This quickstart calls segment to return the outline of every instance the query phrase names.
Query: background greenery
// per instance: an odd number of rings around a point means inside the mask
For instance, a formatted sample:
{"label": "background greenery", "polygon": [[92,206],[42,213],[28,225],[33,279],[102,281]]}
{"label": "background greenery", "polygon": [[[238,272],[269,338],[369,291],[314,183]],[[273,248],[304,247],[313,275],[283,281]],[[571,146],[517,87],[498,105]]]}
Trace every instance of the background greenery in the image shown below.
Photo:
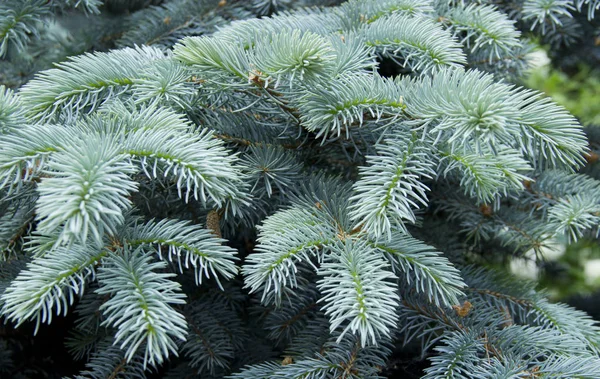
{"label": "background greenery", "polygon": [[[585,238],[575,243],[568,244],[564,241],[559,241],[559,247],[555,253],[546,257],[547,261],[539,275],[539,286],[548,289],[550,295],[556,300],[572,299],[575,303],[594,295],[600,291],[600,246],[597,239]],[[551,65],[546,61],[532,70],[522,85],[544,92],[575,115],[589,132],[597,133],[600,128],[600,69],[592,67],[588,64],[578,64],[574,71],[568,73]],[[581,305],[585,306],[585,300]],[[592,160],[598,159],[593,156]]]}
{"label": "background greenery", "polygon": [[574,75],[570,75],[548,65],[541,66],[533,70],[531,74],[526,80],[525,85],[532,88],[540,90],[551,96],[557,102],[565,107],[574,115],[579,118],[583,125],[588,126],[596,126],[600,125],[600,70],[594,69],[587,65],[583,64],[578,66],[578,70]]}

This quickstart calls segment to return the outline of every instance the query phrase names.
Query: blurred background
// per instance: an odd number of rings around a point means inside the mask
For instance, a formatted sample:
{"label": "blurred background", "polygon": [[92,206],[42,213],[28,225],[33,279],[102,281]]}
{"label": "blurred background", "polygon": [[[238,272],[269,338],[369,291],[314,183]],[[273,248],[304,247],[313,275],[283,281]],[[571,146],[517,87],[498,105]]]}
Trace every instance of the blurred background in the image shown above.
{"label": "blurred background", "polygon": [[[569,110],[584,126],[590,140],[591,151],[586,158],[588,165],[580,170],[600,180],[600,164],[599,160],[600,138],[600,38],[593,38],[593,47],[589,45],[582,51],[580,46],[572,46],[554,52],[554,56],[549,57],[549,46],[539,46],[531,55],[532,68],[526,78],[521,84],[526,87],[544,92],[555,101]],[[533,252],[522,258],[514,258],[510,265],[512,271],[516,276],[537,280],[540,288],[546,288],[552,300],[566,302],[591,314],[595,319],[600,320],[600,240],[596,234],[584,237],[569,245],[566,240],[556,240],[554,245],[545,250],[542,258],[544,263],[540,266],[535,264],[536,257]],[[575,55],[586,58],[578,60],[570,59]]]}

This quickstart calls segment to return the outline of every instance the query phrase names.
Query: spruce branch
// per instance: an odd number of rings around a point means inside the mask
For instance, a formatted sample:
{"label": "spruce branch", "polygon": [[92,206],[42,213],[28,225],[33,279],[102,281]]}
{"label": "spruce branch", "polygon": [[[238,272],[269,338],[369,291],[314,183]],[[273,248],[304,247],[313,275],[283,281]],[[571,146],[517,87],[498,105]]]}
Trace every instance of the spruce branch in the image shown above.
{"label": "spruce branch", "polygon": [[18,51],[23,51],[30,39],[31,35],[37,36],[39,25],[44,17],[48,15],[50,10],[45,0],[8,0],[0,4],[0,57],[4,57],[8,53],[9,46],[14,45]]}
{"label": "spruce branch", "polygon": [[413,15],[424,15],[433,13],[434,10],[430,1],[406,0],[350,0],[340,5],[339,10],[346,18],[358,17],[358,20],[351,20],[363,23],[371,23],[384,16],[392,14]]}
{"label": "spruce branch", "polygon": [[40,197],[37,202],[36,211],[39,220],[38,231],[44,234],[50,234],[57,230],[61,231],[56,244],[68,244],[76,241],[85,244],[90,236],[95,244],[102,245],[104,234],[115,234],[124,220],[123,212],[131,207],[131,202],[128,198],[129,194],[137,189],[137,185],[129,177],[135,170],[120,151],[117,141],[110,136],[90,135],[87,139],[78,141],[63,151],[53,155],[44,172],[48,177],[42,179],[38,187]]}
{"label": "spruce branch", "polygon": [[342,329],[336,341],[341,341],[347,332],[360,336],[360,346],[375,345],[381,340],[391,336],[391,329],[398,319],[395,310],[398,304],[399,298],[395,291],[393,281],[396,277],[392,272],[387,270],[388,266],[387,262],[377,256],[373,250],[365,243],[348,239],[331,247],[331,252],[319,268],[319,274],[324,277],[318,282],[318,286],[323,296],[319,301],[324,303],[323,310],[330,319],[330,332]]}
{"label": "spruce branch", "polygon": [[281,211],[267,219],[260,227],[259,245],[257,249],[260,253],[249,256],[243,269],[246,285],[253,292],[261,290],[263,301],[273,296],[275,301],[281,296],[284,287],[289,286],[293,288],[297,286],[296,274],[297,270],[296,265],[302,262],[310,263],[313,257],[318,257],[322,248],[337,239],[337,229],[327,220],[323,220],[323,216],[319,217],[315,212],[296,207],[285,211]]}
{"label": "spruce branch", "polygon": [[451,153],[447,151],[441,151],[444,176],[457,171],[460,178],[460,184],[466,194],[483,203],[492,203],[498,195],[506,195],[511,191],[524,189],[523,182],[531,179],[523,174],[533,170],[528,162],[524,160],[519,152],[510,148],[499,147],[495,153],[470,153],[464,154],[459,152]]}
{"label": "spruce branch", "polygon": [[[521,116],[519,120],[522,126],[523,136],[522,142],[524,152],[538,162],[537,166],[556,168],[561,168],[566,166],[579,167],[584,164],[583,156],[588,150],[585,135],[575,119],[563,108],[557,105],[548,98],[541,98],[541,94],[528,91],[522,91],[515,97],[520,103]],[[567,139],[571,143],[566,143]]]}
{"label": "spruce branch", "polygon": [[370,75],[353,75],[351,76],[342,76],[338,79],[331,82],[328,87],[320,89],[316,88],[309,89],[306,96],[300,100],[299,109],[302,115],[301,120],[306,129],[317,133],[316,137],[326,138],[330,136],[339,137],[343,131],[348,139],[350,127],[356,125],[360,126],[370,118],[377,120],[393,120],[403,115],[406,107],[401,89],[390,80]]}
{"label": "spruce branch", "polygon": [[582,11],[583,10],[585,5],[587,5],[587,9],[588,19],[590,20],[594,18],[595,16],[595,11],[599,9],[600,7],[600,1],[598,0],[574,0],[574,3],[578,11]]}
{"label": "spruce branch", "polygon": [[50,323],[54,314],[64,316],[77,297],[83,294],[87,280],[95,275],[95,267],[108,253],[104,250],[90,250],[82,246],[72,245],[70,248],[59,247],[27,264],[27,268],[21,272],[2,295],[2,314],[10,320],[20,325],[29,320],[35,321],[37,333],[41,323]]}
{"label": "spruce branch", "polygon": [[465,6],[452,7],[448,13],[443,14],[441,22],[447,24],[454,33],[462,38],[461,43],[470,49],[471,54],[482,51],[486,54],[488,62],[502,57],[508,55],[510,56],[522,46],[519,38],[521,33],[514,26],[514,21],[510,20],[505,14],[497,10],[494,6],[488,5],[480,5],[475,2]]}
{"label": "spruce branch", "polygon": [[26,122],[24,117],[25,113],[20,100],[19,96],[15,94],[12,90],[7,88],[3,85],[0,86],[0,134],[4,134],[19,127]]}
{"label": "spruce branch", "polygon": [[426,73],[437,70],[443,67],[460,67],[466,63],[465,57],[460,44],[447,32],[429,18],[416,16],[411,17],[398,13],[389,16],[380,18],[369,24],[360,32],[364,37],[367,45],[375,47],[378,53],[396,60],[403,66],[415,72]]}
{"label": "spruce branch", "polygon": [[183,273],[183,268],[189,269],[190,265],[194,268],[196,283],[201,284],[204,277],[209,278],[213,276],[221,287],[218,275],[230,280],[237,272],[237,268],[234,263],[236,259],[235,250],[223,244],[224,240],[215,236],[208,230],[187,221],[183,221],[163,219],[159,221],[152,220],[144,223],[136,223],[124,234],[124,238],[130,246],[138,247],[155,246],[158,255],[162,260],[163,247],[168,249],[168,260],[177,263],[179,271]]}
{"label": "spruce branch", "polygon": [[114,379],[118,378],[131,379],[138,379],[145,378],[145,369],[143,364],[143,360],[140,355],[136,355],[131,361],[127,362],[124,356],[124,352],[117,346],[114,345],[114,339],[109,336],[99,343],[97,348],[86,365],[86,369],[79,374],[74,376],[75,379],[82,379],[86,378],[97,379]]}
{"label": "spruce branch", "polygon": [[105,259],[98,273],[99,287],[95,292],[101,295],[110,295],[110,299],[99,307],[107,319],[101,324],[117,328],[114,344],[120,344],[120,348],[125,350],[125,362],[131,362],[141,346],[143,350],[143,367],[160,365],[171,353],[177,354],[176,340],[185,341],[187,325],[183,316],[172,308],[169,304],[184,304],[185,295],[180,292],[180,285],[169,279],[176,275],[157,271],[167,266],[165,262],[152,262],[150,255],[139,250],[132,251],[126,246],[117,254],[111,253]]}
{"label": "spruce branch", "polygon": [[[235,160],[235,156],[228,154],[221,141],[215,139],[210,131],[206,130],[196,134],[186,133],[176,133],[166,128],[149,130],[139,130],[129,135],[123,150],[139,164],[144,172],[149,178],[154,179],[171,175],[176,179],[178,194],[187,202],[192,194],[195,199],[205,203],[210,199],[220,206],[226,200],[232,198],[244,198],[243,194],[239,189],[241,185]],[[185,188],[185,197],[182,193]]]}
{"label": "spruce branch", "polygon": [[524,2],[522,10],[523,14],[523,20],[534,20],[531,24],[531,28],[533,31],[539,24],[542,34],[546,34],[546,29],[549,25],[553,29],[555,29],[557,25],[562,25],[561,19],[573,17],[572,16],[571,12],[576,9],[573,5],[573,1],[557,0],[529,0]]}
{"label": "spruce branch", "polygon": [[138,47],[116,50],[106,53],[100,52],[73,57],[69,61],[59,64],[55,68],[40,72],[36,77],[21,88],[20,94],[28,116],[34,121],[56,119],[62,112],[71,118],[83,112],[89,113],[108,100],[117,96],[128,90],[140,76],[149,63],[157,60],[166,59],[163,53],[158,49],[150,47]]}
{"label": "spruce branch", "polygon": [[268,87],[270,81],[274,81],[276,88],[284,75],[290,87],[296,82],[317,81],[331,75],[336,57],[333,49],[328,41],[319,35],[308,32],[302,33],[297,30],[290,32],[284,31],[279,33],[260,37],[256,40],[252,59],[258,74],[265,82],[264,87]]}
{"label": "spruce branch", "polygon": [[404,278],[405,283],[415,289],[417,293],[421,293],[431,302],[439,306],[447,306],[458,304],[458,298],[463,296],[463,288],[466,286],[461,277],[460,271],[453,266],[442,254],[424,243],[403,233],[394,232],[388,242],[377,242],[370,244],[385,256],[390,263],[392,271],[401,278]]}
{"label": "spruce branch", "polygon": [[61,126],[35,124],[37,125],[27,125],[0,136],[0,189],[6,188],[19,190],[27,183],[39,179],[49,157],[55,152],[61,151],[62,146],[67,142],[76,138],[77,134]]}
{"label": "spruce branch", "polygon": [[360,178],[354,185],[354,195],[349,199],[353,202],[350,215],[352,220],[377,238],[383,236],[389,239],[393,230],[399,230],[406,231],[404,222],[416,223],[416,219],[413,209],[417,209],[422,206],[427,206],[427,198],[426,193],[429,189],[422,181],[434,177],[433,163],[429,157],[431,153],[427,145],[419,141],[416,134],[409,135],[400,130],[393,135],[388,136],[382,143],[376,146],[377,155],[367,156],[368,167],[359,167]]}

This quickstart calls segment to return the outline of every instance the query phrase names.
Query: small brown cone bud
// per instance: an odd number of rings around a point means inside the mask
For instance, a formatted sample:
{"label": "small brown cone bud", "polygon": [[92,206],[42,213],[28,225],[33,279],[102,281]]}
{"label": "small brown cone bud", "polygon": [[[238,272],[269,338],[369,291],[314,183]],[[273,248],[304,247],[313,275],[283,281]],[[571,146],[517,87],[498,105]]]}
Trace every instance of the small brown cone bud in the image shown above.
{"label": "small brown cone bud", "polygon": [[492,207],[486,204],[484,204],[480,206],[480,210],[484,217],[488,218],[492,216],[493,212],[493,211]]}
{"label": "small brown cone bud", "polygon": [[211,210],[207,215],[206,220],[206,225],[208,229],[212,231],[214,235],[220,238],[222,238],[222,236],[220,228],[220,217],[219,213],[215,210]]}
{"label": "small brown cone bud", "polygon": [[514,325],[514,321],[512,316],[510,312],[508,307],[502,305],[501,310],[503,314],[504,321],[501,326],[505,328],[506,327],[508,327]]}
{"label": "small brown cone bud", "polygon": [[472,303],[468,302],[470,301],[466,301],[461,305],[453,305],[452,307],[455,311],[459,317],[463,318],[467,316],[473,307]]}
{"label": "small brown cone bud", "polygon": [[590,153],[585,155],[585,157],[586,161],[590,164],[596,163],[599,159],[600,158],[599,155],[594,152],[590,152]]}

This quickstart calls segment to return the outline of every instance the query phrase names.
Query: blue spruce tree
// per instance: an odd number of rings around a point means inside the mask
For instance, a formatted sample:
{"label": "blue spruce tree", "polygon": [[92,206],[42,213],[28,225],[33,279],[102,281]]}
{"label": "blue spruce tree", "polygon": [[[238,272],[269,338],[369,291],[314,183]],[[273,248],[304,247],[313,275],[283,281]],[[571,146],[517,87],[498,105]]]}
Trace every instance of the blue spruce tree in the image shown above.
{"label": "blue spruce tree", "polygon": [[0,375],[16,378],[61,375],[46,369],[21,368],[15,333],[29,326],[34,334],[51,327],[61,316],[75,319],[64,342],[73,359],[85,362],[85,368],[74,378],[375,378],[389,376],[400,351],[426,361],[424,378],[600,378],[600,329],[588,315],[564,304],[550,302],[534,283],[516,279],[500,267],[532,250],[542,263],[544,249],[557,238],[598,238],[600,219],[600,172],[597,167],[600,134],[592,128],[586,132],[572,115],[541,94],[517,85],[528,68],[534,38],[550,46],[557,65],[597,59],[599,0],[357,0],[341,1],[231,0],[5,0],[0,5],[0,221],[0,314],[6,322],[0,335]]}

